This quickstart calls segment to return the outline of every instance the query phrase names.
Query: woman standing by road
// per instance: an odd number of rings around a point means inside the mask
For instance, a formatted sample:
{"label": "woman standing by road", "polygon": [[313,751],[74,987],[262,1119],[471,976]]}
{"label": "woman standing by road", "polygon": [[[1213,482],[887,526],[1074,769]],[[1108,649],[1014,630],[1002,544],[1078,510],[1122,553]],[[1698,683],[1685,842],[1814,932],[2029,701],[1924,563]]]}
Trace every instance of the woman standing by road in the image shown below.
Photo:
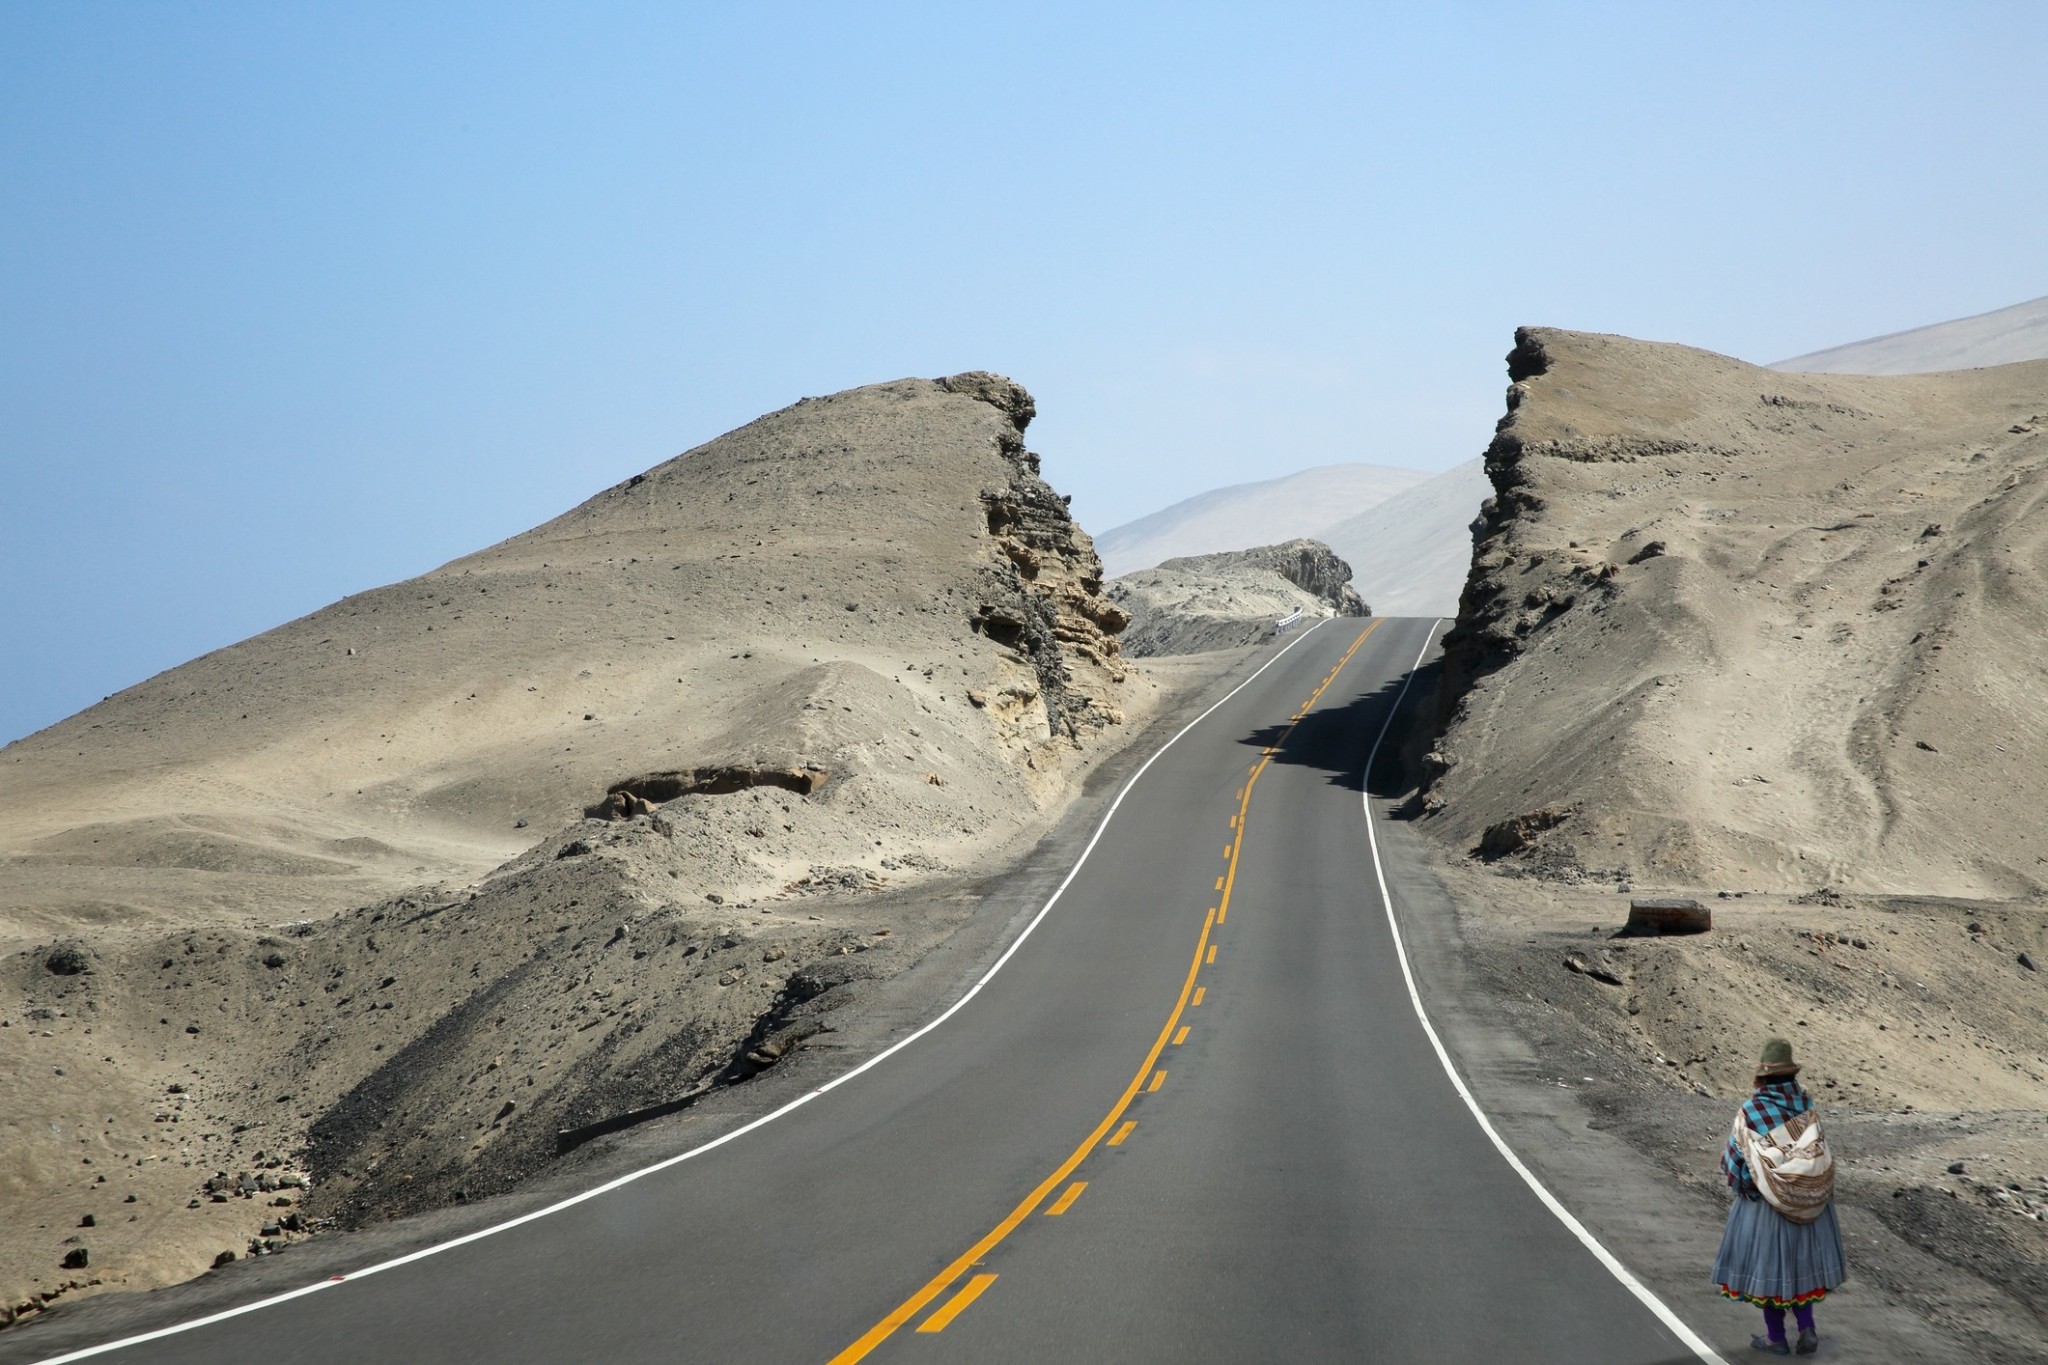
{"label": "woman standing by road", "polygon": [[1755,1077],[1755,1091],[1739,1110],[1722,1157],[1722,1167],[1735,1194],[1712,1275],[1725,1296],[1761,1306],[1767,1334],[1751,1338],[1754,1349],[1780,1355],[1793,1353],[1786,1334],[1785,1310],[1794,1312],[1799,1330],[1797,1353],[1810,1355],[1819,1348],[1813,1305],[1847,1279],[1841,1236],[1832,1200],[1833,1166],[1811,1098],[1797,1082],[1798,1067],[1787,1039],[1774,1037],[1765,1041]]}

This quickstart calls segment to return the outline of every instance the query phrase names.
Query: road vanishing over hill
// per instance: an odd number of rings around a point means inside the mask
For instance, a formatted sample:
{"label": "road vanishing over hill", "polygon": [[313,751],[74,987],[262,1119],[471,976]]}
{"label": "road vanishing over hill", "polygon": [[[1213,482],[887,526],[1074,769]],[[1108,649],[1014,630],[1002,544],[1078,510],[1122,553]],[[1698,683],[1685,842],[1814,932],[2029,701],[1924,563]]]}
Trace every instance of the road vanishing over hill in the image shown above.
{"label": "road vanishing over hill", "polygon": [[97,1354],[108,1361],[724,1362],[1389,1361],[1669,1362],[1700,1356],[1552,1212],[1495,1146],[1457,1091],[1415,1009],[1382,894],[1362,793],[1365,762],[1436,622],[1333,620],[1299,638],[1150,762],[1127,791],[1071,881],[994,974],[949,1018],[847,1081],[699,1155],[505,1231],[301,1296]]}

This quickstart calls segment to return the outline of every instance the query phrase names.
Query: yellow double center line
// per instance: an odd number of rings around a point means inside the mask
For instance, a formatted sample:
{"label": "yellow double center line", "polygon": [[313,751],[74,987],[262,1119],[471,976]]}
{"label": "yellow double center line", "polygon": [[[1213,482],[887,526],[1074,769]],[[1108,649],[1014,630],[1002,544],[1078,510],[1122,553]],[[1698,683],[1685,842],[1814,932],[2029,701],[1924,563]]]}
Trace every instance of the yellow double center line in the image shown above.
{"label": "yellow double center line", "polygon": [[[1264,750],[1241,793],[1219,904],[1207,912],[1180,994],[1167,1020],[1138,1069],[1110,1110],[1076,1149],[995,1227],[849,1346],[830,1359],[830,1365],[850,1365],[861,1360],[944,1293],[1037,1210],[1121,1122],[1116,1142],[1127,1136],[1135,1122],[1122,1119],[1127,1109],[1144,1089],[1197,990],[1195,982],[1206,959],[1212,929],[1227,914],[1241,852],[1250,801],[1256,781],[1304,717],[1381,622],[1374,620],[1361,632],[1275,742]],[[970,1281],[971,1294],[941,1311],[947,1321],[993,1283],[995,1275],[983,1274]],[[934,1321],[934,1331],[946,1324]]]}

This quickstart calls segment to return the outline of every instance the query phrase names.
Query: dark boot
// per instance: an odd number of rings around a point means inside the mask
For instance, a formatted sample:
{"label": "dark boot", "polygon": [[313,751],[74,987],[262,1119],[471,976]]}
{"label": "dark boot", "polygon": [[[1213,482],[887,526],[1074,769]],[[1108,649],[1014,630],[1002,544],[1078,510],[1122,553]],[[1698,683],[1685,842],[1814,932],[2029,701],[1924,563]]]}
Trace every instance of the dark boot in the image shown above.
{"label": "dark boot", "polygon": [[1752,1337],[1752,1349],[1762,1352],[1777,1355],[1790,1355],[1792,1351],[1790,1346],[1784,1338],[1773,1338],[1760,1334]]}

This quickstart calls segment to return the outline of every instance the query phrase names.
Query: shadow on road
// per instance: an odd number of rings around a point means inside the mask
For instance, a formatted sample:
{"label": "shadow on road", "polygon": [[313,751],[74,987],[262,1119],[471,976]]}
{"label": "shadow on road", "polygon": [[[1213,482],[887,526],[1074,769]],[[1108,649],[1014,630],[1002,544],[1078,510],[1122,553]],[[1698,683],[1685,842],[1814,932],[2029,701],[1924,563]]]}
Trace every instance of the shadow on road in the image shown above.
{"label": "shadow on road", "polygon": [[[1277,748],[1270,758],[1274,764],[1306,766],[1327,772],[1330,784],[1352,791],[1361,791],[1363,766],[1391,707],[1411,675],[1405,673],[1340,705],[1321,704],[1290,730],[1286,721],[1258,728],[1239,742],[1262,751]],[[1390,800],[1411,792],[1415,786],[1414,759],[1421,749],[1404,741],[1414,733],[1412,727],[1435,692],[1442,664],[1437,659],[1413,671],[1400,717],[1380,749],[1371,778],[1370,795]],[[1394,813],[1397,818],[1409,818],[1414,802],[1405,802]]]}

